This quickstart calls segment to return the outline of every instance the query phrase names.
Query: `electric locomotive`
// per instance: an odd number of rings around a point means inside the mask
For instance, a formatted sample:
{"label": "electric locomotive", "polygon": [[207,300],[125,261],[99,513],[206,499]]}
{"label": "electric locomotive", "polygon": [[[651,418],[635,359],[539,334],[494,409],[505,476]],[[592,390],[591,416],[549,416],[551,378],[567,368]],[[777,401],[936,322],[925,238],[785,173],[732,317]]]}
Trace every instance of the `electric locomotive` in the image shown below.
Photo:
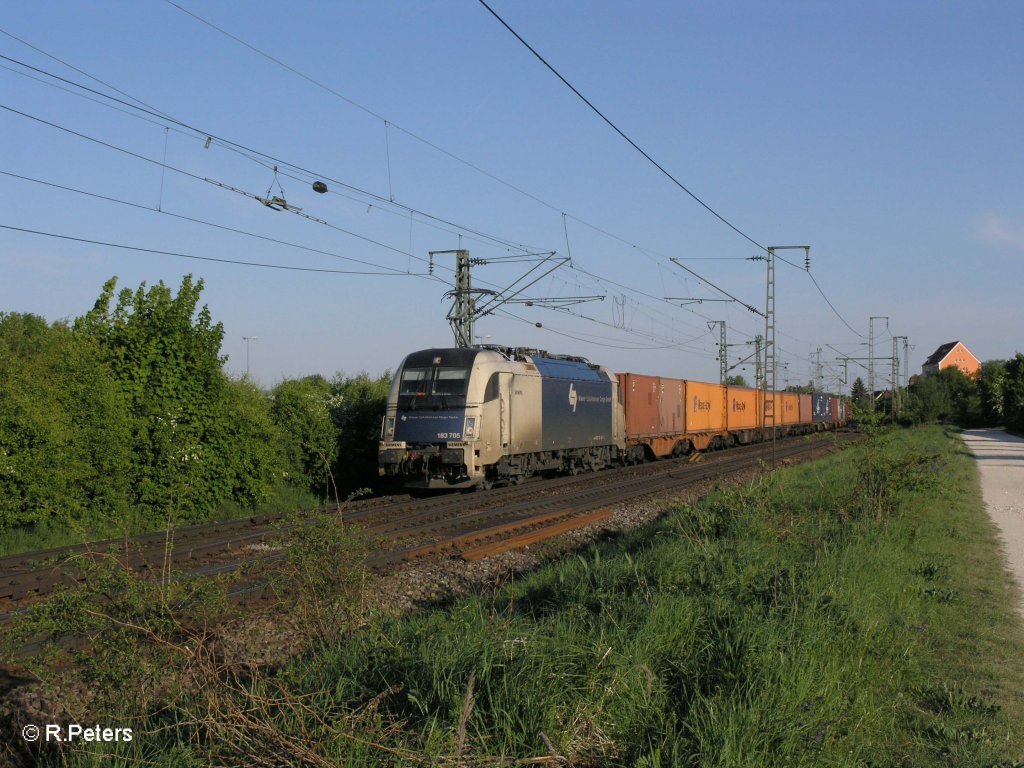
{"label": "electric locomotive", "polygon": [[380,475],[400,478],[406,487],[446,489],[478,487],[488,488],[496,483],[513,484],[536,473],[557,472],[575,473],[603,468],[622,458],[625,447],[622,410],[620,406],[617,375],[580,357],[554,355],[532,349],[484,346],[472,348],[440,348],[414,352],[405,358],[395,373],[382,426],[378,457]]}

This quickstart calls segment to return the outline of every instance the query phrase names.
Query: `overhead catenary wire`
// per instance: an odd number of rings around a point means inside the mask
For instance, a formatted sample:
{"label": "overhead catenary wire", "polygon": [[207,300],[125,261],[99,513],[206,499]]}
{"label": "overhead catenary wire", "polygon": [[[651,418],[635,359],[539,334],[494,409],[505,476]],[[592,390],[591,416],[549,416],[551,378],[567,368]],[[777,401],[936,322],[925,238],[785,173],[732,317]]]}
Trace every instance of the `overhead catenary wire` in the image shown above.
{"label": "overhead catenary wire", "polygon": [[135,111],[116,106],[105,101],[77,91],[70,87],[64,86],[4,64],[0,64],[0,68],[18,76],[64,92],[79,98],[104,107],[143,122],[163,128],[169,127],[177,133],[184,135],[193,135],[173,126],[169,126],[164,122],[153,119]]}
{"label": "overhead catenary wire", "polygon": [[[768,251],[767,247],[756,240],[728,220],[682,183],[635,142],[575,87],[495,11],[483,0],[477,1],[549,70],[611,128],[664,175],[683,191],[715,217],[739,235],[763,251]],[[842,316],[824,293],[820,286],[808,270],[807,272],[816,288],[839,319],[854,333],[862,337]]]}
{"label": "overhead catenary wire", "polygon": [[855,329],[841,314],[821,288],[813,274],[810,270],[792,262],[776,253],[775,259],[796,269],[807,274],[818,292],[829,307],[839,320],[852,332],[857,336],[861,338],[867,338],[865,335]]}
{"label": "overhead catenary wire", "polygon": [[[55,233],[26,229],[28,231],[40,234],[46,234],[50,237],[89,243],[127,250],[134,250],[142,252],[159,253],[187,258],[193,258],[208,261],[221,261],[225,263],[235,263],[253,266],[261,266],[271,268],[294,268],[283,265],[264,264],[253,262],[244,262],[235,260],[196,256],[168,251],[160,251],[156,249],[146,249],[138,247],[126,246],[119,244],[106,243],[99,241],[91,241],[87,239],[68,236],[61,236]],[[59,130],[66,131],[81,138],[92,141],[135,158],[161,167],[165,165],[159,161],[134,153],[116,145],[71,129],[13,109],[4,104],[0,104],[0,108],[21,116],[43,123]],[[293,267],[300,271],[320,271],[338,273],[361,274],[377,274],[380,272],[372,272],[353,270],[340,270],[305,268]],[[197,180],[209,182],[209,179],[187,171],[168,165],[168,169]],[[115,202],[128,204],[126,202],[95,194],[87,193],[83,190],[75,189],[71,187],[62,187],[68,190]],[[569,312],[589,321],[603,325],[598,319],[581,314]],[[643,338],[649,338],[647,335],[632,331],[626,331]],[[28,177],[21,177],[17,174],[4,173],[8,175],[23,178],[28,180],[39,181]],[[383,244],[378,244],[404,255],[409,255]],[[405,274],[407,272],[393,271],[388,274]],[[177,216],[177,214],[165,213],[165,215]],[[356,237],[362,237],[355,233],[351,233]],[[149,208],[145,206],[137,206],[141,208]],[[63,185],[51,184],[56,187]]]}
{"label": "overhead catenary wire", "polygon": [[12,231],[117,249],[196,260],[260,268],[305,272],[335,274],[384,276],[395,277],[406,277],[405,273],[385,272],[375,272],[305,267],[238,260],[203,256],[103,241],[81,237],[14,226],[0,223],[0,228]]}
{"label": "overhead catenary wire", "polygon": [[[547,331],[585,343],[608,348],[641,351],[651,350],[684,349],[688,352],[695,355],[711,357],[710,355],[704,355],[703,351],[685,346],[709,334],[706,330],[702,335],[679,341],[668,343],[640,347],[634,344],[628,346],[613,344],[605,337],[598,337],[580,332],[575,334],[552,327],[547,324],[542,324],[543,330]],[[529,325],[536,326],[535,322],[517,315],[506,309],[501,309],[496,313]],[[652,336],[652,340],[658,340]]]}
{"label": "overhead catenary wire", "polygon": [[[46,120],[12,108],[0,103],[0,108],[34,121],[124,154],[134,158],[166,169],[198,181],[226,188],[227,186],[185,170],[142,155],[102,140]],[[403,251],[322,220],[318,222],[345,234],[358,238],[403,255],[410,255]],[[231,191],[252,197],[256,195],[232,188]],[[427,260],[420,258],[421,262]]]}
{"label": "overhead catenary wire", "polygon": [[[420,277],[433,277],[425,274],[412,274],[407,271],[339,254],[333,252],[262,235],[252,232],[154,207],[88,191],[14,173],[0,169],[1,175],[81,195],[159,214],[277,244],[381,269],[392,271],[398,274]],[[404,252],[382,243],[371,241],[382,247],[391,249],[402,255],[408,255]]]}
{"label": "overhead catenary wire", "polygon": [[[163,168],[166,165],[167,168],[190,178],[223,187],[226,186],[209,179],[171,165],[167,165],[158,161],[131,151],[69,128],[15,109],[6,105],[0,104],[0,108],[5,109],[19,115],[89,141]],[[353,236],[365,239],[364,236],[334,226],[320,220],[320,222]],[[585,315],[576,315],[582,319],[600,323],[601,321]],[[404,255],[410,255],[386,245],[387,244],[376,243]],[[251,197],[256,197],[255,195],[231,188],[232,191],[247,195]],[[596,280],[601,278],[590,273]]]}
{"label": "overhead catenary wire", "polygon": [[[281,175],[303,181],[322,179],[359,194],[381,205],[387,204],[446,225],[458,230],[476,235],[509,248],[525,251],[540,249],[523,245],[443,218],[401,203],[345,182],[328,174],[314,171],[199,128],[159,111],[144,108],[29,64],[0,53],[0,58],[124,106],[170,122],[189,131],[205,140],[216,141],[218,145],[235,152],[270,169],[278,167]],[[304,175],[301,179],[286,172],[286,167]],[[17,113],[30,117],[25,113],[8,108]],[[336,190],[330,189],[332,193],[337,194]],[[53,124],[39,119],[43,123]]]}
{"label": "overhead catenary wire", "polygon": [[688,188],[644,150],[602,112],[574,86],[496,12],[483,0],[477,1],[490,13],[549,70],[612,129],[673,183],[719,220],[746,240],[763,250],[767,249],[728,220]]}
{"label": "overhead catenary wire", "polygon": [[[368,115],[397,130],[494,181],[561,215],[566,236],[567,254],[572,258],[569,249],[568,234],[565,225],[566,218],[572,218],[579,223],[604,235],[629,244],[636,248],[645,256],[650,258],[650,254],[643,248],[579,217],[568,213],[553,204],[518,186],[509,182],[427,139],[409,130],[284,61],[280,58],[249,42],[172,0],[165,0],[168,4],[228,38]],[[694,196],[696,200],[738,232],[736,228],[703,203],[700,199]],[[626,136],[621,135],[650,160],[655,162]],[[551,70],[581,97],[588,101],[580,94],[553,69]],[[740,232],[748,240],[763,250],[766,248]],[[619,130],[598,111],[599,115],[617,131]],[[504,23],[489,7],[484,4],[498,19]],[[685,191],[692,196],[691,192],[680,184]],[[669,173],[668,176],[679,184]],[[669,258],[660,253],[662,258]],[[530,46],[523,41],[532,52]]]}
{"label": "overhead catenary wire", "polygon": [[[338,91],[334,88],[292,66],[275,56],[223,28],[194,12],[171,0],[166,0],[167,3],[198,21],[257,54],[345,102],[353,107],[399,131],[413,139],[507,188],[566,218],[570,218],[578,223],[606,236],[637,248],[645,257],[651,258],[650,254],[655,252],[641,247],[620,236],[616,235],[581,217],[567,212],[562,208],[517,185],[512,183],[426,138],[402,126]],[[657,254],[663,258],[668,259],[664,254]]]}
{"label": "overhead catenary wire", "polygon": [[0,28],[0,33],[51,59],[121,95],[141,106],[167,119],[172,119],[157,108],[144,102],[87,72],[8,31]]}
{"label": "overhead catenary wire", "polygon": [[[313,172],[295,165],[278,160],[271,155],[248,148],[217,136],[217,143],[233,151],[238,152],[252,160],[268,167],[271,161],[281,162],[283,166],[295,168],[297,172],[307,174],[310,178],[323,177],[344,188],[351,189],[358,194],[364,195],[381,203],[379,207],[383,210],[389,210],[382,203],[392,204],[408,212],[410,217],[410,226],[411,228],[412,216],[419,215],[431,220],[454,228],[461,231],[478,234],[484,238],[488,238],[490,242],[499,243],[506,247],[517,248],[524,248],[521,244],[514,243],[510,241],[495,237],[486,233],[481,233],[459,224],[455,222],[448,221],[439,217],[435,217],[427,213],[395,202],[389,186],[389,194],[387,198],[376,195],[365,190],[353,187],[323,174]],[[520,188],[506,182],[494,175],[470,163],[426,140],[387,120],[383,117],[357,104],[343,95],[335,92],[336,96],[352,103],[359,108],[364,110],[385,122],[385,129],[389,126],[408,134],[414,138],[428,145],[450,157],[473,168],[483,174],[511,188],[533,200],[554,210],[559,209],[547,203],[538,197]],[[137,103],[149,107],[144,102],[121,91],[78,68],[45,52],[41,49],[26,42],[15,36],[11,36],[19,41],[61,63],[64,64],[111,89],[131,99]],[[562,214],[564,228],[566,219],[570,216],[576,221],[605,235],[621,241],[630,245],[638,250],[645,256],[651,259],[648,249],[644,249],[629,241],[613,234],[584,220],[579,217],[568,214],[563,211]],[[223,30],[216,28],[221,32],[235,39],[241,43],[272,60],[284,67],[293,71],[297,74],[311,80],[311,79],[289,66],[262,51],[259,50]],[[169,120],[176,125],[180,125],[197,134],[202,134],[205,136],[210,136],[206,132],[200,131],[196,128],[176,120],[154,108],[149,109],[155,110],[155,114],[160,116],[161,119]],[[834,312],[842,319],[835,307],[831,305],[821,288],[817,285],[817,281],[814,281],[817,289],[827,301]],[[411,247],[408,251],[398,251],[410,258],[417,258],[418,260],[425,261],[422,257],[413,256]],[[170,4],[191,15],[196,16],[175,3]],[[362,236],[350,231],[341,229],[347,234],[358,237]],[[644,295],[655,299],[658,297],[651,297],[643,291],[635,291],[639,295]],[[296,176],[282,172],[282,175],[287,175],[291,178],[297,178]],[[127,105],[134,109],[140,109],[135,105]],[[101,94],[105,98],[112,98],[107,94]],[[634,291],[636,290],[625,286],[626,290]],[[322,83],[317,82],[316,84],[325,87]],[[208,24],[204,19],[198,19],[201,21]],[[341,194],[332,189],[331,191],[337,194]],[[65,79],[61,78],[65,82],[72,82]],[[75,84],[76,87],[83,87],[79,84]],[[430,222],[423,222],[433,226]],[[101,93],[93,90],[94,93]],[[47,76],[52,76],[48,72]],[[848,322],[846,326],[850,327]],[[118,110],[123,112],[126,110]],[[265,160],[260,158],[268,158]],[[410,271],[407,268],[406,272]],[[326,90],[333,90],[328,88]],[[594,275],[595,278],[599,277]],[[665,258],[662,254],[662,258]]]}
{"label": "overhead catenary wire", "polygon": [[[322,174],[314,174],[311,172],[290,164],[285,161],[281,160],[270,155],[257,150],[253,150],[231,141],[218,137],[218,144],[234,151],[238,152],[244,156],[269,168],[274,168],[276,174],[277,172],[278,165],[272,165],[267,161],[272,161],[275,163],[279,163],[283,166],[289,166],[297,169],[307,174],[309,178],[322,177],[327,178],[336,184],[340,184],[343,186],[353,190],[383,204],[386,199],[373,193],[350,186]],[[103,94],[100,92],[69,80],[47,72],[18,61],[9,57],[4,57],[11,61],[15,62],[22,66],[25,66],[35,71],[76,86],[113,100],[131,108],[138,109],[135,105],[129,104],[118,99],[114,99],[107,94]],[[454,228],[469,232],[473,232],[494,241],[496,239],[492,236],[486,235],[486,233],[477,233],[471,229],[458,224],[434,217],[421,211],[416,211],[416,210],[392,201],[391,199],[386,201],[398,207],[402,207],[409,211],[411,216],[414,213],[430,218],[436,221],[440,221]],[[206,137],[207,143],[213,139],[206,131],[202,131],[179,120],[166,116],[166,118],[176,124],[187,128],[197,134]],[[573,218],[583,224],[600,232],[605,235],[629,244],[629,241],[614,235],[579,218],[574,216]],[[555,208],[549,204],[545,203],[534,196],[527,193],[523,190],[515,188],[518,191],[525,194],[533,199],[537,200],[555,211]],[[641,252],[644,255],[649,257],[646,250],[634,244],[630,244],[635,248]],[[161,112],[151,113],[155,116],[165,117],[165,114]],[[516,244],[505,241],[504,245],[509,246],[516,247]],[[562,215],[563,219],[563,228],[567,215],[563,211]],[[283,171],[281,173],[292,178],[298,178]],[[130,96],[128,97],[139,103],[145,103]],[[493,178],[497,178],[492,175],[482,171],[484,173]],[[422,257],[414,257],[422,261],[423,261]],[[268,56],[271,60],[275,60],[274,57]],[[104,82],[94,78],[90,78],[100,82]],[[524,247],[520,245],[518,246],[521,250]],[[266,162],[260,158],[267,158]],[[238,191],[238,190],[228,187],[234,191]],[[309,217],[316,221],[315,217]],[[342,96],[347,101],[351,101],[346,98]],[[226,33],[230,37],[234,37],[227,33]],[[76,67],[76,71],[83,71],[77,69]],[[341,194],[336,192],[332,189],[336,194]],[[51,57],[59,61],[61,60]],[[394,125],[393,123],[389,123],[390,125]],[[290,67],[285,68],[292,69]],[[381,117],[380,119],[385,119]]]}
{"label": "overhead catenary wire", "polygon": [[[0,103],[0,108],[20,116],[134,158],[174,172],[197,181],[201,181],[258,200],[257,195],[224,184],[135,152],[39,117],[21,111]],[[426,263],[427,259],[394,247],[323,220],[303,214],[290,208],[289,212],[317,222],[342,233]]]}
{"label": "overhead catenary wire", "polygon": [[[90,243],[115,248],[175,256],[207,261],[229,263],[250,266],[283,269],[293,269],[297,271],[334,273],[339,274],[359,274],[374,275],[379,274],[404,275],[408,273],[397,271],[385,273],[350,270],[336,270],[292,267],[209,257],[198,256],[169,251],[165,251],[92,240],[85,238],[63,235],[35,230],[24,229],[25,232],[68,240]],[[74,130],[12,108],[6,105],[0,104],[1,108],[69,133],[78,137],[126,154],[134,158],[163,167],[191,178],[209,183],[209,179],[144,156]],[[570,313],[585,320],[602,324],[598,319],[576,313]],[[125,202],[94,193],[87,193],[80,191],[84,194],[91,194],[96,197],[118,202]],[[628,332],[643,338],[650,338],[645,334],[630,330]],[[403,254],[408,255],[385,244],[379,244]],[[81,192],[72,188],[64,188],[70,191]],[[363,236],[342,230],[357,237]],[[7,229],[17,230],[18,228],[8,226]],[[19,176],[15,174],[5,173],[4,175]],[[29,181],[28,177],[21,177]],[[168,213],[164,215],[177,215]]]}

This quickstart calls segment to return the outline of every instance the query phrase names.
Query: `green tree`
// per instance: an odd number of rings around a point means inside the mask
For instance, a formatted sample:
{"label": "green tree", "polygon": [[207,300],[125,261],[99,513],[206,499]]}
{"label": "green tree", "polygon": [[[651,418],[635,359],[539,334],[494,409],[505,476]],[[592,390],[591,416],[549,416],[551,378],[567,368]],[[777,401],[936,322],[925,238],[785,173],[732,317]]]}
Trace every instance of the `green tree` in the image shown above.
{"label": "green tree", "polygon": [[922,376],[909,388],[906,416],[913,423],[923,423],[939,421],[952,421],[963,426],[974,426],[983,422],[981,399],[977,382],[971,377],[964,374],[959,368],[950,367],[935,375]]}
{"label": "green tree", "polygon": [[727,385],[741,387],[749,387],[744,377],[740,374],[732,376],[728,376],[726,380]]}
{"label": "green tree", "polygon": [[1006,363],[1006,378],[1003,386],[1004,406],[1004,422],[1007,427],[1019,431],[1024,431],[1024,354],[1018,352],[1014,357]]}
{"label": "green tree", "polygon": [[866,387],[861,378],[857,377],[853,383],[851,390],[851,398],[859,403],[863,403],[867,401],[868,395]]}
{"label": "green tree", "polygon": [[332,384],[319,375],[295,380],[286,380],[277,385],[271,393],[271,410],[274,422],[285,432],[283,450],[291,482],[301,485],[320,497],[330,497],[333,492],[331,473],[338,456],[339,446],[338,434],[332,416],[332,406],[335,402]]}
{"label": "green tree", "polygon": [[1005,423],[1005,388],[1007,379],[1006,360],[993,360],[983,363],[977,383],[979,396],[982,422],[988,426],[998,426]]}
{"label": "green tree", "polygon": [[978,390],[978,383],[976,379],[963,373],[961,369],[955,366],[951,366],[940,371],[938,378],[945,386],[949,393],[952,409],[952,419],[958,424],[965,427],[977,426],[983,422],[981,402]]}
{"label": "green tree", "polygon": [[121,389],[131,418],[133,462],[130,474],[133,502],[156,519],[179,517],[187,521],[208,518],[229,498],[247,503],[266,497],[268,484],[262,476],[274,463],[256,435],[270,423],[269,413],[255,425],[239,422],[240,415],[254,415],[252,393],[230,384],[222,369],[225,359],[220,352],[224,333],[222,324],[213,322],[208,307],[197,308],[204,282],[186,274],[176,295],[162,282],[148,289],[144,283],[136,290],[122,289],[112,309],[117,278],[109,279],[93,309],[74,323],[77,332],[95,341]]}
{"label": "green tree", "polygon": [[274,421],[271,399],[253,383],[245,378],[227,380],[222,391],[222,397],[216,418],[206,434],[211,455],[219,459],[219,463],[211,468],[212,482],[226,484],[230,498],[240,505],[251,508],[269,499],[281,483],[288,482],[289,464],[286,451],[291,437]]}
{"label": "green tree", "polygon": [[122,518],[128,498],[127,471],[130,466],[130,431],[127,410],[116,382],[101,360],[96,345],[73,334],[64,322],[48,325],[43,318],[28,314],[0,314],[0,447],[0,529],[29,524],[113,521]]}
{"label": "green tree", "polygon": [[949,392],[943,381],[936,376],[921,376],[915,384],[909,387],[906,411],[907,418],[913,423],[926,423],[944,420],[952,413],[953,409]]}

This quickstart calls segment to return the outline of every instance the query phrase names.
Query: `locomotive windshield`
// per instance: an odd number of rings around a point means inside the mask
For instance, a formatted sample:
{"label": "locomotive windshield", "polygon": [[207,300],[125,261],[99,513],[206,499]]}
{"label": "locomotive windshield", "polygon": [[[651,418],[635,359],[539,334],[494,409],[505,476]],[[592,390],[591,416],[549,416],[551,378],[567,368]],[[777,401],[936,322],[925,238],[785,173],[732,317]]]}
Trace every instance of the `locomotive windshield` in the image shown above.
{"label": "locomotive windshield", "polygon": [[398,398],[398,409],[465,407],[469,379],[471,368],[433,366],[426,368],[408,368],[403,370],[400,382]]}

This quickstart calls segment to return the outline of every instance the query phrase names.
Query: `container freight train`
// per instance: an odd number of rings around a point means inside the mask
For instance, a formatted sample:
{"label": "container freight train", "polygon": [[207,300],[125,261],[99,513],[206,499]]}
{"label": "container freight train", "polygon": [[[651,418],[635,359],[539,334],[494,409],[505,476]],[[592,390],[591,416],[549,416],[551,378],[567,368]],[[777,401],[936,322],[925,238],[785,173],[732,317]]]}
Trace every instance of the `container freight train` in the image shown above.
{"label": "container freight train", "polygon": [[538,473],[575,473],[759,441],[764,434],[782,436],[835,428],[846,421],[846,403],[836,395],[773,393],[776,423],[762,431],[765,395],[762,390],[611,371],[579,357],[553,355],[535,349],[489,347],[433,349],[408,354],[396,372],[391,388],[379,446],[379,474],[400,478],[408,488],[451,489],[513,484]]}

